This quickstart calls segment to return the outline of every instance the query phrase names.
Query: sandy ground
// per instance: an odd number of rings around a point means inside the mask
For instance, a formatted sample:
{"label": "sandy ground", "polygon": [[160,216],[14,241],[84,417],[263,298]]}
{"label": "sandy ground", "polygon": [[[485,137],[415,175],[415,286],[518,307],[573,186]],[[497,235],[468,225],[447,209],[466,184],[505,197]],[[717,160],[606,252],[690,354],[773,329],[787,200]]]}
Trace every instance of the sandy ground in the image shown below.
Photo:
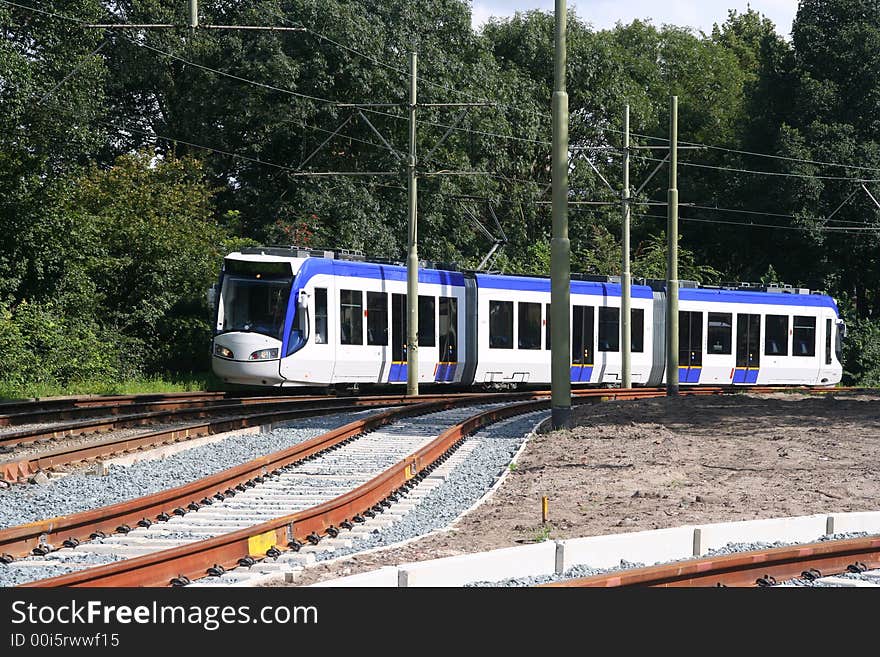
{"label": "sandy ground", "polygon": [[[517,464],[495,494],[459,522],[454,530],[415,541],[407,545],[308,568],[293,585],[298,586],[389,565],[524,544],[542,540],[620,533],[693,524],[821,513],[880,510],[880,396],[837,393],[821,395],[784,394],[615,401],[574,408],[575,429],[539,434],[528,443]],[[541,497],[549,496],[549,521],[541,523]]]}

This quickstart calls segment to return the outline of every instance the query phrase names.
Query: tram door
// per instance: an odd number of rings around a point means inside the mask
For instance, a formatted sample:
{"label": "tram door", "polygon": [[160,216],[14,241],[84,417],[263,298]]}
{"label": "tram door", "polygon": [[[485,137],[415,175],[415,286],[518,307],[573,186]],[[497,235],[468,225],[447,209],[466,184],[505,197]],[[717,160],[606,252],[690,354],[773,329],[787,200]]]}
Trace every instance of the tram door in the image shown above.
{"label": "tram door", "polygon": [[737,313],[737,333],[736,364],[732,383],[756,383],[760,362],[760,314],[747,314]]}
{"label": "tram door", "polygon": [[392,325],[391,329],[392,349],[392,361],[389,376],[389,382],[407,382],[406,331],[406,294],[392,294]]}
{"label": "tram door", "polygon": [[685,311],[679,311],[679,383],[699,383],[702,366],[703,312]]}
{"label": "tram door", "polygon": [[441,297],[439,299],[439,359],[435,373],[435,382],[453,382],[458,365],[457,322],[457,299],[452,297]]}
{"label": "tram door", "polygon": [[571,337],[572,357],[570,375],[571,383],[586,383],[590,381],[592,375],[594,363],[594,307],[573,305],[572,310],[572,330]]}

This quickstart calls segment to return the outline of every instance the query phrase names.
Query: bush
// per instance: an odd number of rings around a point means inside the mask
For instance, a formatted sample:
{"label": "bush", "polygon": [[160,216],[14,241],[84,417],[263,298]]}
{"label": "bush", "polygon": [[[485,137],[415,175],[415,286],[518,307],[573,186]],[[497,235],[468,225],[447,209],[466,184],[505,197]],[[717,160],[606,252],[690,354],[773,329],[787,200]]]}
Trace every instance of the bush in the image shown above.
{"label": "bush", "polygon": [[90,379],[105,379],[139,375],[137,346],[119,334],[101,328],[94,320],[67,315],[52,302],[34,303],[23,301],[14,307],[0,303],[0,353],[4,354],[0,362],[0,377],[6,384],[45,383],[65,385],[71,382]]}
{"label": "bush", "polygon": [[843,342],[843,358],[844,374],[842,382],[844,385],[865,386],[880,386],[880,320],[872,319],[850,319],[847,323],[847,336]]}

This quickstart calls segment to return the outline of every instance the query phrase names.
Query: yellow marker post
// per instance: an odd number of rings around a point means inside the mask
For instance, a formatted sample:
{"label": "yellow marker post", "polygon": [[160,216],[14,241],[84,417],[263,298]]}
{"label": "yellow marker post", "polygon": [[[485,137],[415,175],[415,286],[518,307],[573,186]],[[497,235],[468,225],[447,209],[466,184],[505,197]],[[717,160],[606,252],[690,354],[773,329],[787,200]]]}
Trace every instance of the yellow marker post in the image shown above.
{"label": "yellow marker post", "polygon": [[548,519],[549,501],[548,496],[542,496],[542,523],[546,523]]}

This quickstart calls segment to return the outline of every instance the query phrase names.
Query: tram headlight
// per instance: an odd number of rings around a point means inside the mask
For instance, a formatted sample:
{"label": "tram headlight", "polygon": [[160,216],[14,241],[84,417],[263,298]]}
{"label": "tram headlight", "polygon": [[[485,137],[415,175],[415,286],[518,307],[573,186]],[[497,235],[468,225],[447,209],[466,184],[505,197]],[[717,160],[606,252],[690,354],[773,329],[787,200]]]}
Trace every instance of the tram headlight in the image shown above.
{"label": "tram headlight", "polygon": [[265,349],[256,351],[252,353],[249,358],[251,360],[259,360],[274,359],[278,358],[279,349],[275,348]]}
{"label": "tram headlight", "polygon": [[215,355],[223,358],[234,359],[234,353],[228,348],[218,344],[219,345],[215,345]]}

